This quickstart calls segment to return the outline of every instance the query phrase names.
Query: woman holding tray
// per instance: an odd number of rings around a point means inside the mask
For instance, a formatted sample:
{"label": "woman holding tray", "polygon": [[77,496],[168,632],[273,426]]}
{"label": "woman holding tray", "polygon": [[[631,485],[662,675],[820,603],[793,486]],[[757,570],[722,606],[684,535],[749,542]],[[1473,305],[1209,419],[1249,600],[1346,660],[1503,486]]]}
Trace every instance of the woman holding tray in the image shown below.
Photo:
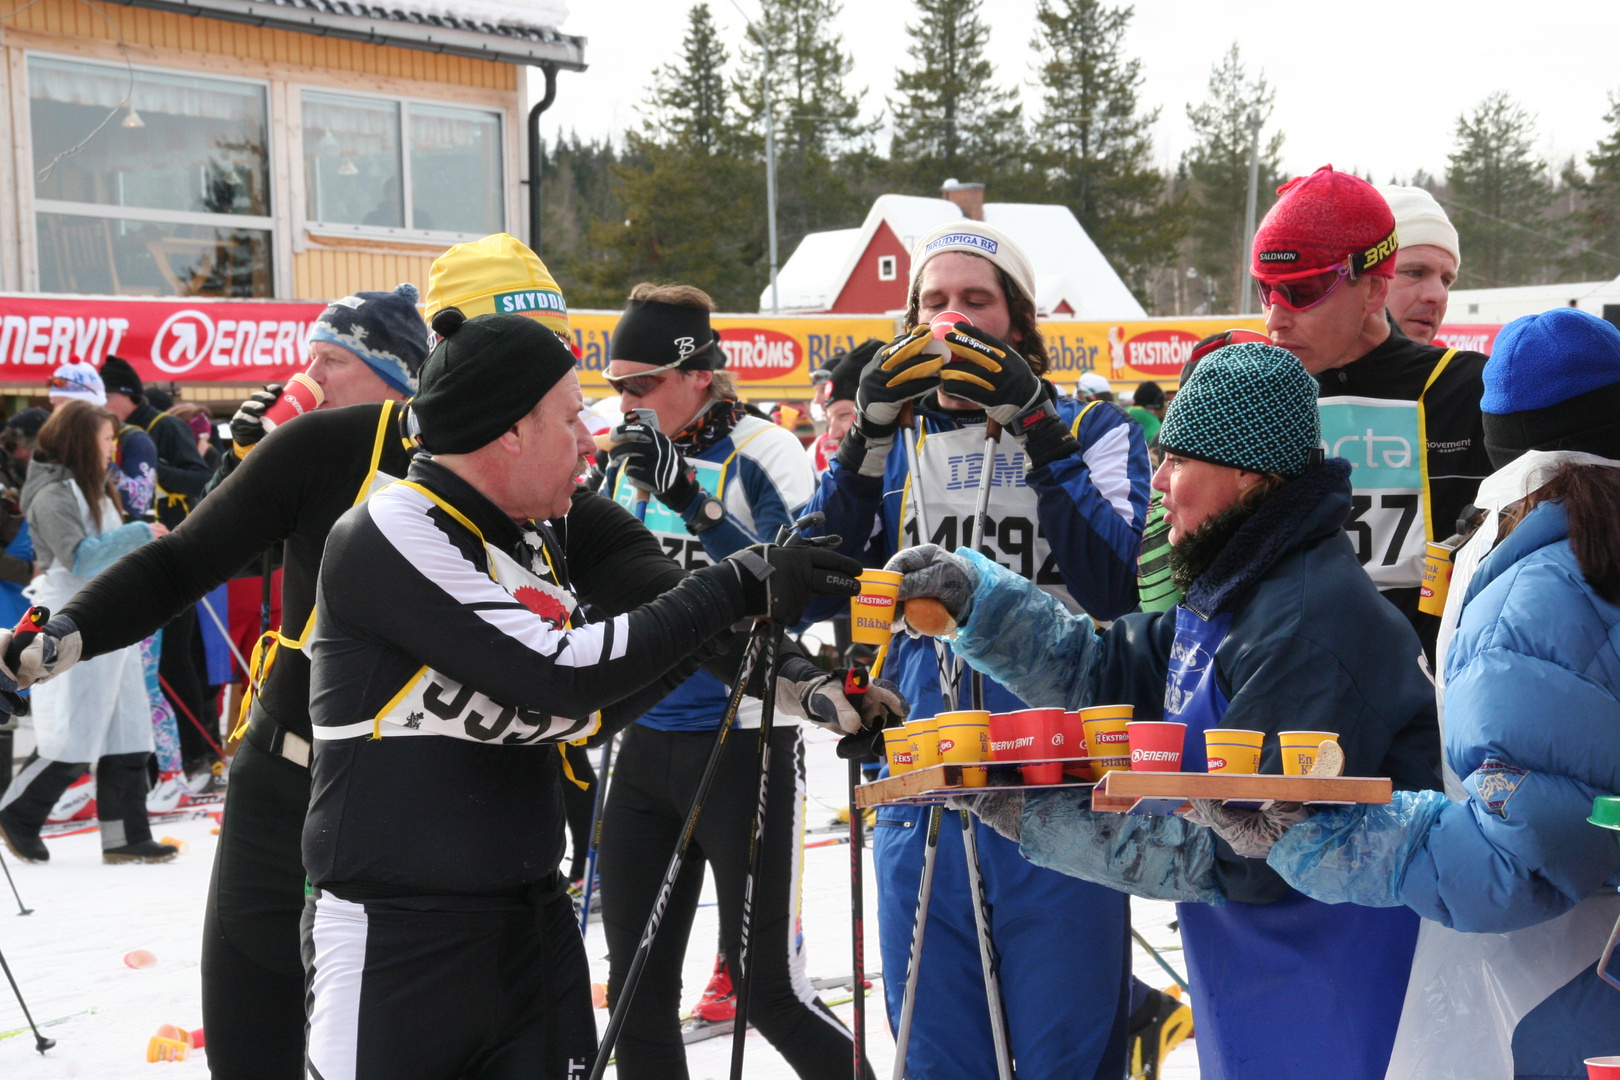
{"label": "woman holding tray", "polygon": [[[1260,771],[1280,772],[1279,729],[1337,731],[1348,774],[1389,776],[1401,790],[1437,787],[1438,738],[1432,688],[1418,665],[1419,639],[1361,569],[1343,526],[1351,507],[1348,461],[1322,458],[1315,383],[1294,356],[1272,345],[1236,343],[1207,356],[1170,406],[1158,439],[1167,457],[1155,477],[1170,525],[1172,571],[1186,598],[1174,611],[1126,615],[1104,631],[976,552],[925,547],[899,553],[888,567],[905,573],[899,596],[940,598],[959,625],[952,644],[959,656],[1033,705],[1082,707],[1096,703],[1132,703],[1139,717],[1185,722],[1184,769],[1205,769],[1203,730],[1219,727],[1266,731]],[[1088,793],[1064,791],[980,795],[973,808],[1036,864],[1148,897],[1178,900],[1205,1080],[1384,1080],[1419,921],[1403,909],[1321,904],[1291,889],[1262,859],[1245,858],[1212,831],[1176,817],[1135,817],[1091,811]]]}

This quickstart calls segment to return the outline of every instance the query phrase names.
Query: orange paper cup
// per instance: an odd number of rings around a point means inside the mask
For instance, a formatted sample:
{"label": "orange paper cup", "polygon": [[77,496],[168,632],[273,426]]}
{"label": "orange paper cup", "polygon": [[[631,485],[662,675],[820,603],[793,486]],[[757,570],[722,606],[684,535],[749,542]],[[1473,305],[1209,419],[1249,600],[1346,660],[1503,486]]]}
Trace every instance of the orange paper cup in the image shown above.
{"label": "orange paper cup", "polygon": [[913,756],[907,732],[902,728],[888,728],[884,730],[885,746],[891,777],[911,771],[914,765]]}
{"label": "orange paper cup", "polygon": [[1264,732],[1242,729],[1207,729],[1205,733],[1207,769],[1209,773],[1243,774],[1250,775],[1258,773]]}
{"label": "orange paper cup", "polygon": [[936,717],[906,722],[903,727],[910,742],[914,770],[941,764]]}
{"label": "orange paper cup", "polygon": [[889,642],[896,615],[897,599],[902,573],[868,568],[859,575],[861,593],[851,599],[851,638],[854,642],[881,646]]}
{"label": "orange paper cup", "polygon": [[[941,759],[946,764],[975,764],[989,760],[988,712],[980,709],[940,713],[936,718],[938,728],[938,746]],[[962,773],[964,787],[978,787],[987,785],[988,771],[984,768],[963,768]]]}
{"label": "orange paper cup", "polygon": [[1285,731],[1279,733],[1284,775],[1301,776],[1308,774],[1315,760],[1319,743],[1326,741],[1337,742],[1338,736],[1335,732],[1317,731]]}
{"label": "orange paper cup", "polygon": [[1132,705],[1109,705],[1089,707],[1079,710],[1089,755],[1099,759],[1089,763],[1091,780],[1101,780],[1107,772],[1130,769],[1128,724],[1133,714]]}

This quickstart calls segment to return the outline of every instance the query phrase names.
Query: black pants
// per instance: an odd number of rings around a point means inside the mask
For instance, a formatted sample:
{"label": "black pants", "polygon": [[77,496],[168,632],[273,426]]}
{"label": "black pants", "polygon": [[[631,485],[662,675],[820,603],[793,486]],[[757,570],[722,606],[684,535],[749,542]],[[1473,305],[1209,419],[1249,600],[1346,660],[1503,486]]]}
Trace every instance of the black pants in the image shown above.
{"label": "black pants", "polygon": [[453,896],[347,900],[321,889],[309,897],[303,919],[303,948],[309,983],[309,1075],[320,1080],[569,1080],[587,1075],[595,1059],[596,1035],[583,942],[559,874],[543,896],[523,898]]}
{"label": "black pants", "polygon": [[[96,763],[97,793],[97,816],[100,827],[103,849],[115,849],[152,839],[145,800],[148,789],[147,766],[152,756],[150,750],[133,753],[104,756]],[[51,810],[64,792],[90,768],[88,763],[59,762],[36,756],[11,782],[0,797],[0,811],[4,812],[11,827],[20,828],[24,835],[38,836]]]}
{"label": "black pants", "polygon": [[[683,871],[668,900],[664,918],[615,1050],[620,1080],[683,1080],[688,1076],[679,1021],[683,961],[707,863],[714,872],[723,946],[735,979],[738,972],[743,894],[749,861],[749,834],[758,795],[758,731],[746,729],[731,732],[715,781],[702,808]],[[762,879],[756,883],[758,908],[749,1018],[803,1079],[845,1080],[851,1073],[852,1035],[816,997],[806,972],[798,918],[804,784],[803,743],[796,726],[773,731]],[[605,808],[599,865],[605,928],[610,957],[609,999],[616,1002],[715,738],[714,732],[668,732],[634,724],[625,735]]]}
{"label": "black pants", "polygon": [[256,743],[262,729],[256,725],[242,742],[235,757],[207,901],[201,962],[203,1015],[209,1067],[214,1080],[303,1080],[305,1028],[304,975],[300,949],[300,921],[304,906],[304,873],[300,846],[302,828],[310,796],[310,771],[290,761],[267,753]]}
{"label": "black pants", "polygon": [[[198,620],[195,605],[189,605],[163,629],[158,671],[167,685],[164,692],[174,707],[183,763],[188,772],[214,760],[217,756],[187,712],[205,727],[211,719],[204,702],[206,694],[203,673],[199,670],[195,645],[199,635]],[[212,733],[217,741],[217,730]]]}
{"label": "black pants", "polygon": [[563,805],[570,838],[571,854],[568,881],[579,881],[585,872],[592,821],[599,780],[596,776],[585,746],[564,745],[563,751],[574,776],[589,786],[582,789],[564,777],[561,783]]}

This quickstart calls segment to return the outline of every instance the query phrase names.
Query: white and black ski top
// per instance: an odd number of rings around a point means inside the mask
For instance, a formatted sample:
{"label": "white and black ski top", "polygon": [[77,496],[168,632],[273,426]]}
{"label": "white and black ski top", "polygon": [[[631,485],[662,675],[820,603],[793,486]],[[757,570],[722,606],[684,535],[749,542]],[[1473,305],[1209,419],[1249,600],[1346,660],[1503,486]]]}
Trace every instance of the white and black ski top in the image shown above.
{"label": "white and black ski top", "polygon": [[744,590],[731,564],[700,569],[651,602],[602,622],[583,624],[562,553],[581,538],[561,542],[552,524],[518,524],[448,469],[418,457],[404,482],[389,486],[338,519],[327,543],[317,588],[317,626],[310,643],[313,792],[302,843],[306,870],[314,885],[354,884],[423,893],[496,893],[536,884],[554,871],[563,851],[557,744],[628,723],[696,669],[695,653],[744,615]]}

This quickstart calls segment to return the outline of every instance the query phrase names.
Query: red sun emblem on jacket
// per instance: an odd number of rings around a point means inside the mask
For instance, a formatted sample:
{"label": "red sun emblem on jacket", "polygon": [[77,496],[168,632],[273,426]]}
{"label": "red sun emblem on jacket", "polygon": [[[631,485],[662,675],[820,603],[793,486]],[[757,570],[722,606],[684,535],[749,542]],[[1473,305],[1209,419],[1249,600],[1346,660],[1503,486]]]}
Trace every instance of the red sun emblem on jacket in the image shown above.
{"label": "red sun emblem on jacket", "polygon": [[526,607],[556,628],[562,627],[567,622],[567,610],[560,600],[532,586],[521,586],[513,593],[514,597]]}

